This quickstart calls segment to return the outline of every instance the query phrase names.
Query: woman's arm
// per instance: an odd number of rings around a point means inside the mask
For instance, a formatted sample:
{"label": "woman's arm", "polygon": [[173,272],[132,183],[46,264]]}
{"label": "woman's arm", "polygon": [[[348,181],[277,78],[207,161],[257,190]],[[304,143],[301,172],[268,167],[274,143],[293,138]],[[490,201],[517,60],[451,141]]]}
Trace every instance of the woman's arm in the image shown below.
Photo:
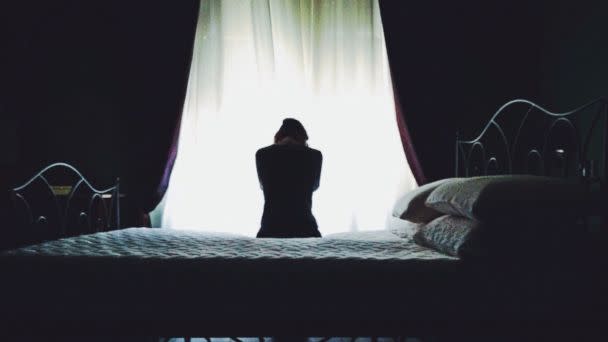
{"label": "woman's arm", "polygon": [[320,178],[322,166],[322,153],[319,151],[315,151],[317,152],[316,161],[314,167],[314,172],[313,191],[317,190],[319,188],[320,182]]}
{"label": "woman's arm", "polygon": [[263,179],[264,173],[262,164],[261,159],[261,154],[259,149],[256,153],[255,157],[256,161],[256,165],[257,173],[260,185],[260,187],[263,191],[264,188],[263,187],[264,182]]}

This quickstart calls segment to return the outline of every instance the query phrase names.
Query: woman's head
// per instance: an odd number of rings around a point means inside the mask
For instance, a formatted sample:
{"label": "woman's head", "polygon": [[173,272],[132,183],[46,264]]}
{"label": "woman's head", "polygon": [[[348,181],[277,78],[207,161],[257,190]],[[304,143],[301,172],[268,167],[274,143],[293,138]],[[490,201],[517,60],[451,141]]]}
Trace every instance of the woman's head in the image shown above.
{"label": "woman's head", "polygon": [[274,140],[276,144],[282,141],[286,138],[290,138],[301,144],[305,144],[308,139],[307,133],[304,127],[298,120],[291,118],[287,118],[283,120],[283,121],[281,126],[275,135]]}

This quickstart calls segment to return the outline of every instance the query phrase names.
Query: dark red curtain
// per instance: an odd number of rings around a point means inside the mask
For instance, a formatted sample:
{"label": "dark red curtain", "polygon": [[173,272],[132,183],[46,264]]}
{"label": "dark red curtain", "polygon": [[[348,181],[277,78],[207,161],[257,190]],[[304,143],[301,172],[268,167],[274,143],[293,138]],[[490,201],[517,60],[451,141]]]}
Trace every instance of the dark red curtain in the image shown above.
{"label": "dark red curtain", "polygon": [[396,118],[403,147],[406,158],[417,183],[420,185],[425,184],[427,181],[420,162],[415,151],[412,138],[410,134],[400,102],[399,97],[399,93],[396,88],[393,80],[393,91],[395,100]]}
{"label": "dark red curtain", "polygon": [[538,98],[540,91],[538,80],[540,64],[538,42],[543,40],[542,6],[523,0],[501,1],[468,0],[460,1],[435,0],[423,1],[407,1],[379,0],[382,19],[396,100],[401,104],[401,128],[404,147],[409,162],[419,183],[454,176],[454,145],[457,130],[465,140],[477,136],[491,115],[504,103],[515,98]]}
{"label": "dark red curtain", "polygon": [[[404,152],[413,174],[418,184],[422,184],[426,183],[426,178],[420,162],[415,150],[413,140],[410,134],[406,120],[407,116],[401,105],[402,101],[399,99],[403,96],[399,90],[399,84],[404,78],[397,69],[393,67],[399,60],[399,49],[398,42],[395,41],[395,36],[399,36],[399,32],[394,31],[395,25],[384,25],[387,52],[391,71],[391,77],[393,84],[393,90],[395,101],[396,117]],[[380,1],[380,9],[383,22],[389,20],[394,22],[397,18],[389,13],[395,9],[385,1]]]}
{"label": "dark red curtain", "polygon": [[[132,211],[135,215],[131,224],[150,226],[148,213],[154,209],[162,199],[166,191],[177,154],[182,111],[186,93],[198,16],[199,0],[181,1],[164,9],[164,16],[162,8],[154,8],[150,20],[140,20],[140,25],[145,25],[140,31],[146,35],[138,34],[138,43],[146,49],[140,52],[141,63],[145,63],[134,80],[137,84],[137,102],[129,118],[130,143],[128,155],[133,159],[125,162],[128,167],[126,171],[125,190],[127,194],[127,202],[133,206]],[[159,27],[155,23],[162,19],[165,23]]]}
{"label": "dark red curtain", "polygon": [[161,158],[153,158],[153,170],[149,173],[153,175],[139,184],[139,195],[137,199],[139,203],[141,222],[138,223],[148,225],[150,224],[148,213],[154,209],[162,199],[168,187],[169,181],[177,155],[182,112],[187,89],[188,78],[192,57],[200,1],[195,1],[195,8],[193,8],[193,15],[189,17],[190,21],[190,25],[188,36],[189,45],[186,50],[187,54],[185,62],[185,67],[180,69],[181,81],[181,85],[176,107],[167,113],[168,121],[167,131],[171,133],[169,143],[163,146],[162,150],[156,150],[155,153],[162,152],[157,155]]}
{"label": "dark red curtain", "polygon": [[161,160],[158,171],[162,171],[159,174],[160,177],[156,179],[156,184],[154,193],[150,193],[148,198],[144,199],[144,204],[143,209],[146,214],[156,207],[162,199],[168,187],[169,181],[177,155],[179,139],[179,133],[181,122],[181,109],[180,112],[174,116],[177,118],[173,127],[173,131],[172,140],[164,159]]}

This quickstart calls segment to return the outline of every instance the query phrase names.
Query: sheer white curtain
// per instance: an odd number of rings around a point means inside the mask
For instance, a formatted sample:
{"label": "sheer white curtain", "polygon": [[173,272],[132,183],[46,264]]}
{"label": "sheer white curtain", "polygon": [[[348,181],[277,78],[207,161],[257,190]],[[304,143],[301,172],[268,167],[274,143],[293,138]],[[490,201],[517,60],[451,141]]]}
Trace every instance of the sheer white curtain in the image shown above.
{"label": "sheer white curtain", "polygon": [[363,0],[324,1],[294,0],[213,1],[201,0],[194,50],[180,132],[178,155],[165,199],[156,211],[162,214],[162,227],[197,229],[255,235],[258,229],[263,207],[263,198],[255,168],[255,153],[258,148],[269,145],[284,117],[298,118],[308,130],[310,146],[322,151],[324,158],[320,187],[313,197],[313,211],[322,234],[354,230],[382,229],[397,193],[414,187],[415,182],[404,156],[396,122],[393,98],[383,33],[377,1]]}

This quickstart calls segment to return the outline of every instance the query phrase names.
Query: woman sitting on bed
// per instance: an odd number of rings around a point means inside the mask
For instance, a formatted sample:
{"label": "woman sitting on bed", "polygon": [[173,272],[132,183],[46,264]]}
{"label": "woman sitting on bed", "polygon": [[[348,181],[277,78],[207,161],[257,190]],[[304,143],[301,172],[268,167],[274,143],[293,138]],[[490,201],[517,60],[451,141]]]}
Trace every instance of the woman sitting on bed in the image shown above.
{"label": "woman sitting on bed", "polygon": [[264,195],[265,201],[261,225],[257,237],[278,237],[282,238],[297,237],[321,237],[317,224],[311,210],[312,206],[312,194],[319,186],[322,161],[322,155],[320,151],[307,147],[308,136],[303,126],[298,120],[288,118],[283,120],[282,125],[274,138],[275,144],[259,149],[256,154],[256,160],[257,172]]}

